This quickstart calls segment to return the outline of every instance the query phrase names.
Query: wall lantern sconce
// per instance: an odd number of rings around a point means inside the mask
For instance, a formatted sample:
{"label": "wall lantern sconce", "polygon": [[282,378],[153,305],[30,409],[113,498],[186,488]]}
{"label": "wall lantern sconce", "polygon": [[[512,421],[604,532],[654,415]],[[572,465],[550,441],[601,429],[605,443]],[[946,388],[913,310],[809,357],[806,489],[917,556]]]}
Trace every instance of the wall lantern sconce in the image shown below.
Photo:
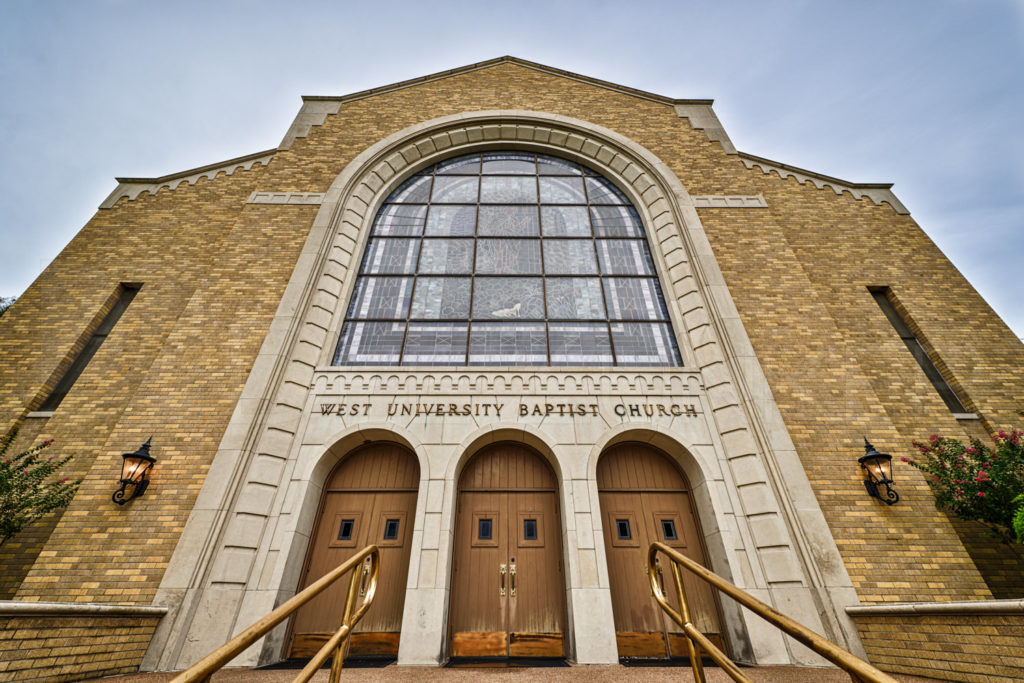
{"label": "wall lantern sconce", "polygon": [[[899,499],[899,495],[891,486],[892,482],[891,465],[892,455],[880,453],[864,437],[866,453],[858,459],[864,475],[864,483],[869,495],[877,498],[889,505],[895,504]],[[884,486],[884,496],[882,490]]]}
{"label": "wall lantern sconce", "polygon": [[[157,460],[150,455],[151,437],[133,453],[126,453],[122,454],[123,461],[120,482],[120,488],[113,494],[112,501],[119,505],[123,505],[133,499],[142,495],[147,489],[149,482],[148,473]],[[130,493],[126,493],[130,487]]]}

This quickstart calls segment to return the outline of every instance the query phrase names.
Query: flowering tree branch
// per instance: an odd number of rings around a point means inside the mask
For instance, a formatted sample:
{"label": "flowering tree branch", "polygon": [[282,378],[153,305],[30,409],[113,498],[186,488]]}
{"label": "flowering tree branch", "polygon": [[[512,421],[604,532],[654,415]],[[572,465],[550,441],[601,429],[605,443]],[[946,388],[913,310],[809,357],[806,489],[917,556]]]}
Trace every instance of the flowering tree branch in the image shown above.
{"label": "flowering tree branch", "polygon": [[71,455],[58,459],[41,457],[41,453],[54,442],[50,439],[16,455],[8,457],[7,453],[16,435],[16,431],[12,431],[0,438],[0,545],[27,526],[50,512],[66,506],[74,496],[81,482],[65,478],[53,480],[54,473],[71,460]]}
{"label": "flowering tree branch", "polygon": [[1000,430],[991,447],[974,438],[967,447],[958,440],[932,435],[928,442],[913,442],[921,454],[917,459],[901,458],[906,462],[925,473],[933,492],[938,507],[964,519],[981,521],[1009,539],[1024,543],[1024,432],[1013,430],[1009,433]]}

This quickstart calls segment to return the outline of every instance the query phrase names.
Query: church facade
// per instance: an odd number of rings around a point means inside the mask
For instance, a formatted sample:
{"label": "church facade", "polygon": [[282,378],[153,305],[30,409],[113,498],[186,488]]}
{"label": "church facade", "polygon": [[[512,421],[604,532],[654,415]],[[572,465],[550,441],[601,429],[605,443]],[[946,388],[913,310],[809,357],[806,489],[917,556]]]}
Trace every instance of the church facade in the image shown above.
{"label": "church facade", "polygon": [[[684,655],[679,634],[652,607],[643,564],[650,541],[665,542],[840,645],[888,670],[957,678],[989,667],[996,624],[1024,645],[1024,560],[1020,551],[936,510],[926,481],[898,459],[929,434],[982,439],[1019,424],[1024,410],[1024,347],[921,230],[887,185],[852,183],[737,151],[707,100],[675,100],[508,57],[347,96],[308,98],[278,148],[162,178],[122,178],[91,221],[0,321],[0,417],[24,445],[50,437],[83,485],[70,507],[1,546],[4,629],[56,633],[58,617],[96,645],[128,636],[134,651],[87,663],[52,653],[22,659],[39,677],[185,668],[366,544],[383,551],[378,602],[352,641],[353,654],[397,657],[398,665],[437,665],[462,656],[560,657],[583,665]],[[741,608],[693,584],[698,625],[743,663],[821,666],[824,662]],[[235,662],[250,667],[311,654],[337,618],[327,597],[274,631]],[[124,506],[111,504],[121,457],[151,436],[155,464],[147,493]],[[893,456],[897,505],[868,497],[859,465],[865,438]],[[980,648],[948,662],[942,651],[976,638]],[[1012,664],[991,675],[1024,676],[1024,662]]]}

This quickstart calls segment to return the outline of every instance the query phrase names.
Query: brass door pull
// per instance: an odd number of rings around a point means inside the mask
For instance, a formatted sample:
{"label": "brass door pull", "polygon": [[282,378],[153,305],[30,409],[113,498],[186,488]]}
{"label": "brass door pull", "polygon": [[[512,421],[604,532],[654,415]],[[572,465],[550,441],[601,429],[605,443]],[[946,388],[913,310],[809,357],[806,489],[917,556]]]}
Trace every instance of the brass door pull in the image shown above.
{"label": "brass door pull", "polygon": [[[500,576],[501,577],[500,582],[499,597],[505,597],[505,584],[506,564],[500,564],[499,568]],[[514,594],[514,588],[513,590],[513,596]],[[514,568],[513,571],[514,574]]]}
{"label": "brass door pull", "polygon": [[516,565],[511,563],[510,568],[510,578],[511,582],[510,597],[516,597]]}

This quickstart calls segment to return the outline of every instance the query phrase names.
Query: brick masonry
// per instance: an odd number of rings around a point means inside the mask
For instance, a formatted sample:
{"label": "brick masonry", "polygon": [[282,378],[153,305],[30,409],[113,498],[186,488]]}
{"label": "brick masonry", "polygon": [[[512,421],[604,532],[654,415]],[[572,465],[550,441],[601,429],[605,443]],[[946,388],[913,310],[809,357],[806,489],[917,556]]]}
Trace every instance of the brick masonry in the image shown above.
{"label": "brick masonry", "polygon": [[1024,614],[956,615],[932,615],[854,616],[862,641],[872,663],[886,671],[946,680],[979,683],[1024,680]]}
{"label": "brick masonry", "polygon": [[[23,424],[23,438],[56,438],[52,453],[75,455],[67,475],[84,479],[81,491],[66,511],[0,548],[3,594],[24,601],[51,600],[145,605],[151,603],[318,208],[312,205],[246,203],[254,192],[323,193],[354,156],[384,137],[421,121],[464,111],[519,109],[566,115],[609,128],[646,147],[668,165],[693,196],[764,196],[766,208],[701,208],[698,213],[862,603],[987,599],[993,594],[972,558],[986,542],[972,534],[968,553],[952,523],[933,506],[930,491],[916,469],[895,464],[902,502],[890,509],[865,496],[856,464],[862,434],[896,457],[912,454],[910,441],[936,433],[963,438],[968,432],[950,414],[878,309],[866,287],[887,284],[967,400],[992,429],[1019,425],[1024,407],[1024,347],[911,219],[891,207],[751,169],[676,114],[671,105],[506,63],[348,102],[268,162],[127,199],[98,213],[0,321],[0,429]],[[119,282],[143,282],[143,288],[53,417],[25,419],[46,395],[106,308]],[[122,451],[133,450],[151,434],[158,462],[149,494],[122,509],[110,504]]]}
{"label": "brick masonry", "polygon": [[64,616],[0,616],[0,682],[15,681],[69,681],[136,672],[158,622],[158,617]]}

